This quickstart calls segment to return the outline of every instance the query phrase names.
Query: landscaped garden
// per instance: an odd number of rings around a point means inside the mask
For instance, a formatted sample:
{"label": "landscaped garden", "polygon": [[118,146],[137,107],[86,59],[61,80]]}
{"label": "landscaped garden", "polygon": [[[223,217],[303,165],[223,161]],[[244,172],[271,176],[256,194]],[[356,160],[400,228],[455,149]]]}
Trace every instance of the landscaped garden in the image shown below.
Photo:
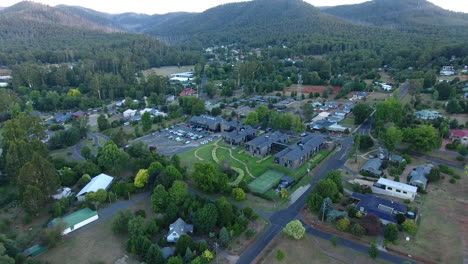
{"label": "landscaped garden", "polygon": [[[225,144],[218,140],[189,151],[180,155],[181,164],[188,168],[189,172],[193,171],[195,163],[201,163],[206,162],[214,164],[217,169],[221,171],[224,167],[230,167],[237,176],[231,178],[231,185],[235,186],[243,181],[248,184],[256,180],[267,172],[272,171],[278,172],[277,175],[286,176],[290,176],[296,179],[296,181],[302,184],[306,184],[303,179],[307,176],[308,169],[312,169],[325,159],[331,151],[327,150],[320,151],[308,162],[304,164],[296,170],[291,170],[275,164],[273,154],[264,158],[256,158],[244,153],[244,147],[238,147],[234,148]],[[275,186],[272,186],[269,191],[262,191],[258,193],[273,199],[277,194],[271,189]],[[274,182],[280,181],[276,176]],[[299,188],[299,183],[295,185]],[[296,189],[294,187],[292,191]]]}

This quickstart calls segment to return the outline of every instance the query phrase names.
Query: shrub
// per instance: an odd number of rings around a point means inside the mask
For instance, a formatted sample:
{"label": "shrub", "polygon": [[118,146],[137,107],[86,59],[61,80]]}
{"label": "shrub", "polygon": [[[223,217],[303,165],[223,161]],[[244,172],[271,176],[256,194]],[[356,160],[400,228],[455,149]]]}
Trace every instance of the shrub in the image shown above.
{"label": "shrub", "polygon": [[365,235],[366,233],[366,232],[365,228],[358,224],[353,224],[350,229],[351,234],[352,234],[359,237]]}
{"label": "shrub", "polygon": [[403,229],[408,233],[413,236],[416,235],[418,229],[416,224],[414,220],[407,219],[402,225]]}
{"label": "shrub", "polygon": [[456,182],[456,181],[453,177],[452,180],[451,178],[449,182],[452,184],[455,184]]}
{"label": "shrub", "polygon": [[299,220],[293,220],[287,224],[283,230],[285,233],[297,240],[301,239],[304,235],[305,233],[305,229],[302,224]]}
{"label": "shrub", "polygon": [[240,201],[245,199],[246,197],[246,195],[243,189],[239,188],[234,188],[232,191],[232,197],[237,200]]}
{"label": "shrub", "polygon": [[390,223],[386,225],[384,231],[384,238],[389,241],[392,242],[396,241],[398,238],[398,228],[396,224]]}
{"label": "shrub", "polygon": [[282,261],[285,257],[285,256],[284,252],[280,249],[277,250],[276,258],[278,261]]}
{"label": "shrub", "polygon": [[245,235],[246,239],[250,239],[254,237],[256,233],[256,231],[251,229],[248,229],[245,233]]}
{"label": "shrub", "polygon": [[454,177],[453,178],[458,180],[461,179],[461,176],[457,174],[456,174],[452,176]]}
{"label": "shrub", "polygon": [[405,222],[406,218],[404,215],[405,214],[398,213],[396,216],[396,217],[398,224],[403,224],[401,223]]}
{"label": "shrub", "polygon": [[332,236],[330,240],[331,244],[336,247],[337,245],[338,247],[338,238],[336,236]]}
{"label": "shrub", "polygon": [[368,252],[369,256],[373,259],[377,258],[377,257],[379,253],[379,251],[375,242],[372,242],[370,245],[370,247]]}
{"label": "shrub", "polygon": [[350,226],[350,220],[348,218],[344,218],[339,220],[336,222],[336,225],[337,229],[343,232],[345,232],[349,230]]}
{"label": "shrub", "polygon": [[405,199],[404,202],[406,204],[408,204],[412,202],[408,199]]}

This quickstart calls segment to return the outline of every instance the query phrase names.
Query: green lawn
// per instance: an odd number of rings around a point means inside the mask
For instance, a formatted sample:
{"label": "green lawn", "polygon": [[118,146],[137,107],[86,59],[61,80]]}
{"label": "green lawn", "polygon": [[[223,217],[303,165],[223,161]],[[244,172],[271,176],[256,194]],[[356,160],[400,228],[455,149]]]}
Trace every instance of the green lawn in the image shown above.
{"label": "green lawn", "polygon": [[348,117],[350,118],[346,118],[340,122],[338,123],[341,125],[347,127],[353,127],[355,126],[354,122],[354,120],[355,122],[354,117]]}
{"label": "green lawn", "polygon": [[[245,154],[243,147],[240,147],[233,149],[229,146],[222,143],[218,142],[219,147],[216,152],[217,159],[221,162],[225,159],[229,159],[231,166],[239,168],[243,170],[245,175],[244,180],[248,183],[255,179],[248,175],[244,165],[230,157],[228,149],[231,149],[232,155],[237,159],[245,163],[254,177],[258,177],[269,170],[274,170],[282,172],[298,180],[302,179],[307,172],[308,167],[312,169],[324,159],[331,151],[325,150],[321,151],[316,155],[307,163],[304,164],[296,170],[291,170],[275,164],[273,155],[264,160]],[[209,162],[219,167],[213,159],[212,154],[214,147],[214,142],[210,143],[179,155],[183,165],[188,167],[189,172],[192,172],[195,163],[204,162]],[[221,147],[229,148],[225,149]]]}

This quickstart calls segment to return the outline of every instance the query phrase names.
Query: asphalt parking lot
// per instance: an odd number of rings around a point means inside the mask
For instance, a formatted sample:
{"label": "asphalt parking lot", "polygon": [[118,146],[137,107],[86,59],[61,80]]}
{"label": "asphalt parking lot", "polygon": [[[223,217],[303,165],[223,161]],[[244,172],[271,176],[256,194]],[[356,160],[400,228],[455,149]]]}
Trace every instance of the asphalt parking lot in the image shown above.
{"label": "asphalt parking lot", "polygon": [[222,134],[218,133],[213,133],[197,128],[191,126],[186,123],[182,123],[169,128],[141,137],[129,142],[129,144],[137,142],[142,142],[150,147],[155,146],[158,153],[169,156],[186,152],[197,147],[208,143],[219,138]]}

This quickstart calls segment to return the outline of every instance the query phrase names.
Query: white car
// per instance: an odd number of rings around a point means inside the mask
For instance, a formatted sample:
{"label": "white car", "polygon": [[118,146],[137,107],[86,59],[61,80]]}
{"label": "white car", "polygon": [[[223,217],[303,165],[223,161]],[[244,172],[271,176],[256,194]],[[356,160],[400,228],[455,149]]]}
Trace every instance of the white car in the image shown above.
{"label": "white car", "polygon": [[192,141],[186,141],[185,144],[188,144]]}

